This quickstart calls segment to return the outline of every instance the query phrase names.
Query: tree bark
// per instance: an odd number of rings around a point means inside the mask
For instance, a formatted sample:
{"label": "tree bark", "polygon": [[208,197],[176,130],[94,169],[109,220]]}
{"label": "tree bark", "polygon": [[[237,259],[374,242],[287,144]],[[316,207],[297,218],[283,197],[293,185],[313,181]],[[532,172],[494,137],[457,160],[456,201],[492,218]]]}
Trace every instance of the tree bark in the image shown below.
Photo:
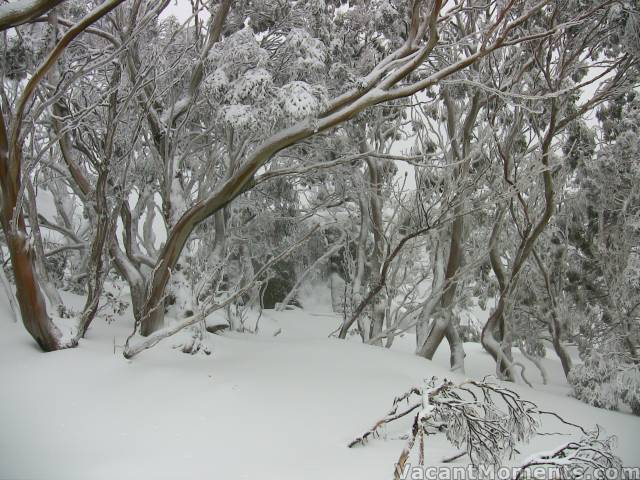
{"label": "tree bark", "polygon": [[[65,346],[60,331],[55,325],[47,313],[46,303],[41,291],[34,265],[33,250],[29,244],[24,217],[21,209],[17,204],[20,187],[20,170],[11,172],[10,168],[8,139],[3,115],[0,111],[0,185],[2,196],[0,219],[9,251],[16,287],[16,295],[20,309],[21,316],[26,329],[36,341],[43,351],[49,352],[61,349]],[[19,150],[19,146],[15,145],[14,149]]]}
{"label": "tree bark", "polygon": [[29,215],[29,226],[34,249],[34,266],[39,278],[41,287],[53,310],[60,313],[64,310],[63,302],[57,289],[49,277],[48,272],[44,263],[45,258],[44,249],[38,218],[35,191],[29,178],[25,178],[25,183],[27,195],[27,204]]}
{"label": "tree bark", "polygon": [[[440,301],[440,315],[433,323],[426,341],[419,351],[419,355],[431,360],[445,336],[450,339],[451,355],[451,366],[458,368],[459,363],[463,361],[464,355],[454,350],[462,348],[462,342],[456,343],[457,332],[453,332],[457,327],[453,323],[453,309],[458,282],[456,277],[462,264],[463,248],[465,189],[462,194],[456,195],[455,199],[454,212],[455,217],[452,223],[447,264],[443,291]],[[478,92],[473,96],[469,110],[463,123],[462,129],[457,128],[461,117],[458,113],[456,106],[449,94],[448,90],[444,88],[443,97],[447,111],[447,130],[451,145],[450,157],[459,165],[454,170],[453,182],[458,182],[467,178],[471,157],[471,136],[480,108],[480,98]]]}
{"label": "tree bark", "polygon": [[0,32],[32,21],[38,17],[44,15],[49,11],[66,0],[16,0],[0,5]]}
{"label": "tree bark", "polygon": [[[382,218],[382,170],[379,159],[367,158],[369,207],[370,219],[370,225],[373,235],[374,243],[369,262],[371,272],[370,283],[373,288],[381,281],[381,271],[383,260],[384,240],[384,228]],[[386,296],[385,289],[381,289],[372,302],[370,331],[368,335],[369,339],[376,339],[373,345],[382,346],[382,340],[377,338],[382,332],[386,314]],[[368,151],[368,145],[363,141],[360,146],[361,153]]]}
{"label": "tree bark", "polygon": [[443,287],[445,273],[444,254],[444,248],[441,244],[443,240],[439,238],[436,243],[434,250],[432,262],[432,269],[433,275],[430,298],[423,304],[418,321],[416,324],[416,354],[424,346],[430,331],[432,316],[437,307],[440,300],[440,293],[436,294],[432,293],[438,291]]}
{"label": "tree bark", "polygon": [[[537,240],[547,226],[555,210],[555,198],[552,175],[549,162],[551,144],[556,132],[558,107],[554,99],[551,104],[549,125],[543,139],[541,147],[542,178],[544,185],[544,209],[541,216],[535,225],[521,240],[512,264],[508,278],[505,278],[499,258],[496,253],[496,242],[492,241],[492,252],[490,256],[493,269],[501,284],[499,301],[494,311],[489,318],[482,331],[481,341],[483,346],[492,356],[496,362],[499,373],[510,381],[515,381],[515,374],[510,357],[508,341],[510,335],[505,317],[505,309],[510,296],[517,286],[519,275],[527,260],[531,254]],[[499,215],[491,237],[495,240],[494,236],[499,234],[502,214]],[[495,335],[496,330],[500,331],[502,343],[497,341]],[[506,349],[500,344],[507,342]]]}

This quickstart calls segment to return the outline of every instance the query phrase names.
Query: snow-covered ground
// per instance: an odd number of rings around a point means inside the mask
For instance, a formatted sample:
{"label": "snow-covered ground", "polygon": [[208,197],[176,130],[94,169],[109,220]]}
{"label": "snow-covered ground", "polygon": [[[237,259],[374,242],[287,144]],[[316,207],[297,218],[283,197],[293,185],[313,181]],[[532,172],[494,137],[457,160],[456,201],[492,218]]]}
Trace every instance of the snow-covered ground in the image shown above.
{"label": "snow-covered ground", "polygon": [[[386,413],[394,396],[432,376],[458,378],[447,371],[448,354],[445,347],[432,363],[412,355],[413,340],[409,335],[398,340],[392,350],[326,338],[339,321],[328,311],[329,299],[322,295],[304,309],[284,312],[264,311],[258,334],[209,335],[213,354],[189,356],[171,348],[180,339],[170,339],[129,362],[118,351],[130,328],[130,321],[123,318],[110,325],[99,317],[78,349],[45,354],[40,353],[21,325],[12,322],[4,298],[0,295],[0,479],[92,480],[97,479],[319,479],[388,479],[405,440],[397,438],[407,431],[407,421],[387,429],[386,438],[376,439],[363,448],[348,449],[345,445]],[[545,359],[552,383],[543,388],[532,364],[527,371],[537,383],[534,390],[520,384],[514,388],[545,410],[554,410],[569,420],[591,428],[597,423],[619,438],[617,452],[629,466],[640,463],[640,419],[631,415],[592,408],[569,397],[557,360]],[[478,377],[492,373],[492,361],[476,344],[467,344],[467,375]],[[426,461],[434,464],[457,451],[440,436],[427,438]],[[567,442],[567,435],[544,436],[521,448],[520,457]],[[547,418],[541,431],[578,434],[554,419]]]}

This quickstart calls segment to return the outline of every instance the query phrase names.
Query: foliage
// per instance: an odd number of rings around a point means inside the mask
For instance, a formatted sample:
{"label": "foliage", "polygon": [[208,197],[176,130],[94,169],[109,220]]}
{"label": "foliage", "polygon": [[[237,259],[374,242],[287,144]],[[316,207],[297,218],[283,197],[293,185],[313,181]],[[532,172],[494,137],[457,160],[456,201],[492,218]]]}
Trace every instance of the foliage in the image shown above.
{"label": "foliage", "polygon": [[[476,381],[468,380],[458,384],[435,377],[425,383],[425,387],[415,387],[394,400],[392,409],[368,431],[350,443],[349,447],[365,444],[369,439],[379,435],[380,430],[396,420],[416,411],[407,443],[397,463],[397,467],[402,470],[418,439],[418,450],[419,464],[424,465],[424,437],[442,432],[453,446],[464,449],[474,465],[500,465],[504,459],[512,457],[517,444],[528,441],[535,433],[540,424],[539,413],[535,404],[523,399],[512,390],[487,381]],[[406,407],[400,407],[406,403]]]}
{"label": "foliage", "polygon": [[616,387],[616,372],[618,365],[610,357],[606,357],[594,353],[581,364],[573,367],[569,375],[569,380],[573,386],[576,397],[585,402],[600,408],[605,408],[611,410],[617,409],[619,397]]}

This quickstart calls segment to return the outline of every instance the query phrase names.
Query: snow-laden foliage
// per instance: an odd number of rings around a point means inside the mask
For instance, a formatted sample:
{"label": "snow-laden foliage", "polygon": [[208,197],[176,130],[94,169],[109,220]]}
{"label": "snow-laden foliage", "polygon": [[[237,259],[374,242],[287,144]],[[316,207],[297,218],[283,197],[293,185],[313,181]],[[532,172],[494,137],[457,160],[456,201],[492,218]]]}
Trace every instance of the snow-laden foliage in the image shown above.
{"label": "snow-laden foliage", "polygon": [[326,66],[326,49],[324,44],[318,39],[311,36],[308,30],[297,28],[293,28],[283,40],[284,41],[274,57],[274,61],[285,67],[282,71],[278,72],[279,76],[285,75],[292,79],[303,78],[307,79],[320,80],[323,76]]}
{"label": "snow-laden foliage", "polygon": [[263,68],[256,68],[247,71],[235,82],[230,93],[231,97],[231,101],[238,103],[245,101],[254,101],[263,99],[272,93],[273,85],[272,74]]}
{"label": "snow-laden foliage", "polygon": [[602,408],[616,410],[621,402],[627,405],[635,415],[640,415],[640,369],[637,365],[621,362],[617,356],[592,352],[583,363],[574,367],[570,372],[569,379],[574,389],[575,396],[586,403]]}
{"label": "snow-laden foliage", "polygon": [[425,383],[425,387],[415,387],[394,400],[392,409],[368,431],[350,443],[349,447],[365,444],[370,438],[378,436],[382,428],[404,416],[416,411],[408,441],[397,463],[401,471],[419,440],[417,451],[420,466],[424,464],[425,438],[442,431],[451,444],[464,450],[474,465],[501,465],[505,458],[511,458],[518,444],[528,442],[540,426],[540,414],[536,405],[522,398],[512,390],[490,382],[468,380],[458,384],[435,377]]}
{"label": "snow-laden foliage", "polygon": [[326,93],[320,88],[315,88],[305,82],[300,81],[296,81],[283,86],[280,90],[280,102],[285,113],[295,119],[300,119],[317,115],[324,107],[326,103]]}
{"label": "snow-laden foliage", "polygon": [[230,85],[230,81],[228,77],[223,68],[217,68],[206,78],[204,84],[206,89],[210,92],[217,97],[222,97],[226,92]]}
{"label": "snow-laden foliage", "polygon": [[239,130],[250,131],[254,130],[257,126],[256,124],[257,120],[254,109],[251,106],[238,104],[231,104],[233,105],[226,106],[222,108],[223,117],[225,124],[234,129]]}
{"label": "snow-laden foliage", "polygon": [[597,113],[603,126],[605,142],[594,157],[587,157],[576,168],[581,191],[572,196],[569,206],[572,212],[568,226],[569,240],[576,248],[568,251],[571,262],[567,270],[570,297],[575,303],[577,311],[577,342],[584,364],[574,367],[569,376],[577,397],[592,405],[613,409],[623,402],[637,414],[639,409],[637,403],[637,340],[640,333],[637,296],[640,292],[640,259],[635,251],[640,231],[640,195],[637,188],[640,177],[637,160],[640,150],[640,142],[637,135],[639,112],[635,93],[630,92],[616,98]]}
{"label": "snow-laden foliage", "polygon": [[545,473],[548,478],[561,478],[569,480],[577,480],[585,478],[596,478],[605,476],[612,479],[625,479],[622,462],[613,452],[615,444],[615,437],[601,438],[599,429],[586,434],[578,440],[569,442],[550,451],[535,454],[518,467],[518,471],[515,479],[539,478],[540,473]]}
{"label": "snow-laden foliage", "polygon": [[581,364],[574,367],[569,374],[569,380],[574,388],[575,396],[586,403],[602,408],[613,410],[617,409],[619,397],[617,390],[616,379],[617,362],[611,356],[605,356],[594,353]]}
{"label": "snow-laden foliage", "polygon": [[625,369],[619,372],[616,377],[617,387],[620,393],[621,400],[627,404],[635,415],[640,415],[640,366],[636,365]]}
{"label": "snow-laden foliage", "polygon": [[230,77],[238,77],[251,68],[255,68],[267,63],[269,56],[268,52],[260,47],[253,30],[250,26],[246,26],[231,35],[215,46],[210,55],[210,61],[217,66],[222,66]]}

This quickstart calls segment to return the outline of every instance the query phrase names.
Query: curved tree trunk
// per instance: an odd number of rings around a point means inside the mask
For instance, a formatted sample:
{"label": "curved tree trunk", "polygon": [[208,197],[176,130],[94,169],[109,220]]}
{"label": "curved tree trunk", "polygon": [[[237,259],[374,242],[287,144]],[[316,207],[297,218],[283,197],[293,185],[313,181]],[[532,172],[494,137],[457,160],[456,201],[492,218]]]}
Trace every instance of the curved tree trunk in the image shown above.
{"label": "curved tree trunk", "polygon": [[501,229],[506,208],[499,208],[492,231],[490,241],[490,250],[489,254],[492,268],[498,281],[500,292],[500,296],[499,301],[483,328],[481,335],[481,343],[486,351],[492,356],[497,363],[497,370],[498,376],[514,381],[515,378],[508,362],[507,354],[503,349],[502,341],[505,332],[504,319],[503,315],[506,299],[507,281],[502,264],[502,261],[497,248],[497,242]]}
{"label": "curved tree trunk", "polygon": [[34,266],[39,278],[41,287],[53,310],[61,314],[64,309],[63,302],[59,293],[49,276],[44,262],[45,258],[44,249],[38,218],[36,200],[36,195],[32,183],[29,178],[25,178],[24,181],[26,187],[27,197],[27,205],[29,216],[29,226],[34,248]]}
{"label": "curved tree trunk", "polygon": [[551,335],[554,349],[561,362],[565,376],[568,377],[569,373],[573,367],[572,358],[562,342],[561,337],[561,325],[557,316],[555,309],[552,314],[552,319],[549,325],[549,331]]}
{"label": "curved tree trunk", "polygon": [[459,334],[457,327],[453,322],[449,322],[446,333],[446,337],[450,348],[450,365],[452,371],[456,371],[460,373],[464,373],[464,360],[466,356],[462,340]]}
{"label": "curved tree trunk", "polygon": [[[453,309],[458,283],[457,277],[462,263],[463,251],[464,217],[464,205],[466,197],[466,190],[462,188],[462,193],[455,196],[454,217],[451,228],[448,257],[444,282],[444,288],[440,300],[440,315],[432,323],[432,327],[427,338],[417,353],[428,359],[432,359],[438,347],[446,335],[449,340],[451,351],[451,367],[458,368],[463,363],[464,353],[460,354],[459,350],[462,344],[457,333],[457,326],[453,323]],[[471,158],[471,134],[481,107],[480,96],[476,93],[472,99],[461,129],[458,125],[462,120],[455,103],[451,98],[447,89],[444,89],[442,94],[447,112],[447,130],[451,145],[450,158],[459,165],[454,169],[454,181],[464,180],[468,175]]]}
{"label": "curved tree trunk", "polygon": [[[500,230],[504,213],[504,208],[500,211],[491,236],[491,250],[490,255],[492,267],[500,284],[500,294],[498,304],[485,325],[482,332],[481,341],[484,348],[496,361],[498,373],[511,381],[515,381],[515,374],[510,356],[509,330],[505,317],[505,311],[508,300],[517,286],[521,271],[532,252],[536,242],[548,224],[555,210],[555,198],[552,175],[549,162],[550,149],[556,130],[558,108],[556,102],[552,101],[551,105],[549,125],[545,133],[541,147],[542,178],[544,185],[544,209],[541,216],[534,226],[522,237],[513,261],[508,278],[504,274],[500,258],[497,254],[496,240]],[[500,335],[498,340],[496,332]]]}
{"label": "curved tree trunk", "polygon": [[442,288],[444,281],[445,273],[444,254],[440,238],[436,243],[433,255],[433,275],[430,298],[423,304],[418,321],[416,324],[416,352],[419,352],[428,337],[431,325],[430,321],[437,306],[440,300],[441,293],[433,294]]}
{"label": "curved tree trunk", "polygon": [[460,211],[456,211],[458,216],[454,219],[452,227],[448,261],[444,280],[445,284],[440,303],[440,313],[432,323],[432,327],[427,338],[417,354],[428,359],[432,359],[438,347],[441,343],[448,331],[456,328],[452,324],[452,311],[457,285],[455,278],[461,263],[462,251],[462,242],[463,218]]}
{"label": "curved tree trunk", "polygon": [[[0,181],[1,201],[0,219],[9,251],[16,287],[16,295],[20,309],[21,316],[26,329],[44,351],[54,351],[65,347],[60,330],[55,325],[47,313],[46,303],[41,290],[34,265],[33,250],[29,244],[24,217],[21,210],[17,204],[20,187],[20,170],[10,170],[9,147],[7,133],[2,112],[0,112]],[[19,154],[19,148],[15,147],[15,151]]]}
{"label": "curved tree trunk", "polygon": [[568,377],[569,373],[573,366],[571,357],[562,342],[562,324],[558,316],[557,302],[552,289],[551,280],[548,271],[539,255],[534,248],[532,252],[537,265],[542,275],[549,300],[551,312],[551,320],[548,325],[548,330],[551,336],[554,349],[561,362],[565,376]]}
{"label": "curved tree trunk", "polygon": [[[367,158],[369,207],[370,219],[370,225],[373,235],[374,243],[369,262],[371,270],[370,283],[372,289],[381,282],[381,272],[384,252],[384,229],[382,217],[382,170],[379,159]],[[378,346],[382,346],[382,339],[377,338],[383,331],[386,312],[386,296],[385,289],[381,289],[372,302],[370,331],[368,335],[368,339],[377,339],[372,343]],[[367,143],[363,141],[360,147],[361,154],[369,150]]]}

